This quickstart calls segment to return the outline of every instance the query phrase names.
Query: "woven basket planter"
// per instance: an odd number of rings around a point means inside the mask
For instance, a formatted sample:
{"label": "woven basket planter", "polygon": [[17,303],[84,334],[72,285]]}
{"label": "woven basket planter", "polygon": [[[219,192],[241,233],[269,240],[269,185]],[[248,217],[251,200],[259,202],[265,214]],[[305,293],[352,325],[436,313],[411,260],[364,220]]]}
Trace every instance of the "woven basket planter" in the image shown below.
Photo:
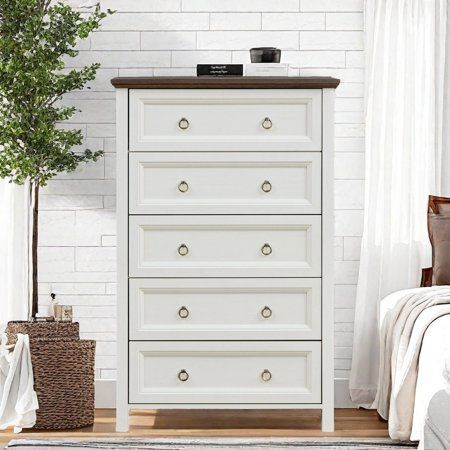
{"label": "woven basket planter", "polygon": [[6,331],[9,343],[15,343],[17,333],[18,334],[28,334],[31,341],[33,338],[57,338],[63,340],[79,340],[79,322],[40,322],[18,321],[10,321],[8,323]]}
{"label": "woven basket planter", "polygon": [[80,340],[78,336],[79,323],[40,323],[10,322],[7,329],[7,333],[13,340],[16,333],[30,334],[30,347],[34,378],[34,385],[39,404],[36,423],[34,429],[70,429],[91,426],[94,422],[95,380],[95,341],[89,340]]}

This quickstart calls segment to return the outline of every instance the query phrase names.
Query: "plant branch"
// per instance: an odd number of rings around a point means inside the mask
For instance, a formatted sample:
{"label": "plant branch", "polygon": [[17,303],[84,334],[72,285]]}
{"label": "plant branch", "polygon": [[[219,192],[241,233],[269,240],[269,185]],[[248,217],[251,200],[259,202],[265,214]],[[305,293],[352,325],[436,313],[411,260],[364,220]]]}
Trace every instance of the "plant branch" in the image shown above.
{"label": "plant branch", "polygon": [[33,217],[32,224],[32,248],[31,252],[32,260],[32,308],[31,313],[33,318],[35,318],[38,311],[38,302],[39,304],[38,295],[38,250],[39,228],[39,219],[38,215],[39,211],[39,182],[32,183],[33,203],[33,208],[32,213]]}

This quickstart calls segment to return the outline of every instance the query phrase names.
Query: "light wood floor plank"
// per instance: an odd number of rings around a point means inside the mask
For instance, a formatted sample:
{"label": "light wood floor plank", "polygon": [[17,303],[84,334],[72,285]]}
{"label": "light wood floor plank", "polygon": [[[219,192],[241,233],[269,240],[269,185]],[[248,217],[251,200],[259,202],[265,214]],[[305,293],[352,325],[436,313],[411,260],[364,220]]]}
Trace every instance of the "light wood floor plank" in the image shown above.
{"label": "light wood floor plank", "polygon": [[42,432],[36,431],[24,432],[19,435],[13,433],[11,429],[0,431],[0,445],[5,446],[11,439],[20,438],[105,438],[125,436],[137,437],[198,436],[209,437],[213,436],[234,437],[314,437],[329,436],[352,437],[388,437],[387,428],[387,423],[380,418],[375,411],[351,409],[336,409],[335,433],[321,433],[320,411],[314,410],[176,410],[150,411],[134,411],[130,418],[131,427],[129,433],[115,433],[115,410],[109,409],[97,409],[96,413],[95,424],[91,427],[75,430]]}

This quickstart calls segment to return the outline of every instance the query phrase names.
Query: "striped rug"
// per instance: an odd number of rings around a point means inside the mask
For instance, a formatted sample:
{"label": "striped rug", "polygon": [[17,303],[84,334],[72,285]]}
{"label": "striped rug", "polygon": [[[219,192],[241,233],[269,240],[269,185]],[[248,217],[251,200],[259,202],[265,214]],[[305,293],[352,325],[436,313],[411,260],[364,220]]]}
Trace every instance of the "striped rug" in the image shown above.
{"label": "striped rug", "polygon": [[246,439],[238,438],[170,438],[151,439],[127,438],[125,439],[65,440],[47,439],[18,439],[10,442],[5,449],[24,450],[32,449],[47,450],[62,450],[66,449],[77,450],[115,449],[138,450],[142,449],[151,450],[275,450],[311,449],[316,450],[367,450],[371,449],[382,450],[409,450],[417,448],[417,445],[397,442],[387,439],[309,438],[300,439],[296,438],[250,438]]}

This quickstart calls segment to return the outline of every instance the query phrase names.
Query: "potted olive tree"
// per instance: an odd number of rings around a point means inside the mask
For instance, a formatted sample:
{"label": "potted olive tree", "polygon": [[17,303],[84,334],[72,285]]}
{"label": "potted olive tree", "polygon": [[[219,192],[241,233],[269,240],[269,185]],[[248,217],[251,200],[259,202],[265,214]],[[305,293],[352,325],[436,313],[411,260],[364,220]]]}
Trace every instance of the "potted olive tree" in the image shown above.
{"label": "potted olive tree", "polygon": [[0,177],[18,184],[29,183],[33,222],[31,253],[32,271],[31,316],[35,319],[38,308],[38,266],[37,262],[39,191],[57,173],[74,171],[80,163],[95,160],[102,156],[102,152],[87,150],[77,152],[71,149],[84,143],[81,131],[57,126],[77,113],[74,107],[65,106],[60,102],[64,94],[84,87],[87,82],[94,79],[100,64],[92,64],[80,69],[66,70],[64,61],[79,54],[75,47],[79,40],[86,39],[91,32],[99,28],[101,20],[113,11],[101,11],[99,4],[82,13],[68,5],[47,0],[0,0]]}

